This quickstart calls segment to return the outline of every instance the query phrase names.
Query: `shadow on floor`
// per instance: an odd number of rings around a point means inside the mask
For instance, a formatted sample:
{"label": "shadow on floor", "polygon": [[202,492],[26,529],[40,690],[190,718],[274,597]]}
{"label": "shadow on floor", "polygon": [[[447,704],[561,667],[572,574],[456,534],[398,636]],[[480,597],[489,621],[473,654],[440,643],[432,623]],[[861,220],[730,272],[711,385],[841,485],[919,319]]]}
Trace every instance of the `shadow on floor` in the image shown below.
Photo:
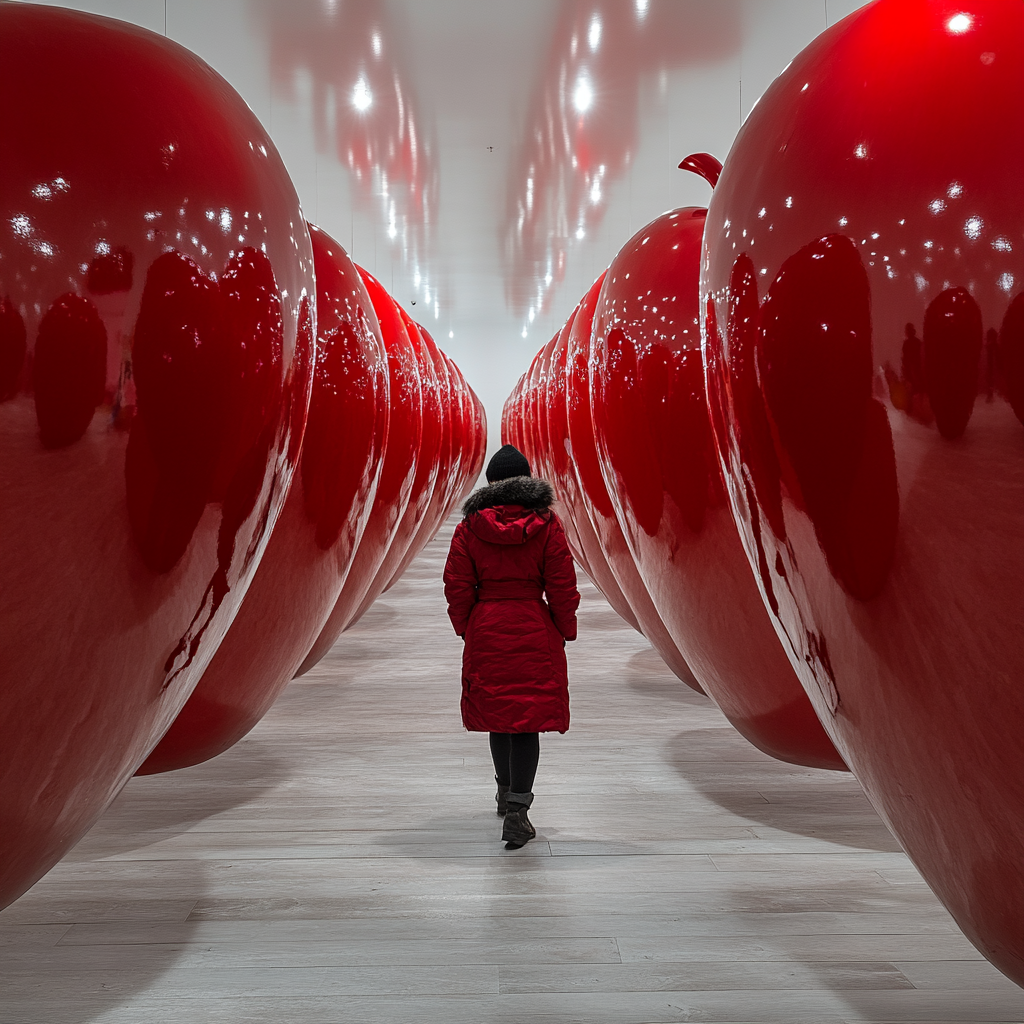
{"label": "shadow on floor", "polygon": [[255,801],[275,788],[292,774],[289,765],[250,736],[209,762],[171,772],[132,778],[93,828],[65,858],[70,864],[140,850],[155,841],[184,833],[199,823]]}
{"label": "shadow on floor", "polygon": [[[735,731],[718,728],[699,728],[681,732],[666,744],[666,759],[676,773],[715,804],[757,825],[849,846],[854,849],[882,852],[900,852],[901,848],[863,795],[853,776],[778,762],[752,747]],[[708,762],[716,759],[724,767],[733,761],[765,763],[766,772],[760,795],[763,801],[752,800],[753,792],[723,784],[722,776],[708,775]],[[823,800],[822,778],[835,780],[837,789]]]}
{"label": "shadow on floor", "polygon": [[[106,861],[181,834],[198,824],[258,800],[292,775],[290,763],[251,735],[210,762],[173,772],[131,779],[96,825],[56,868],[0,916],[0,927],[59,923],[72,926],[54,946],[0,944],[0,974],[5,980],[0,1021],[59,1021],[63,1024],[84,1024],[106,1017],[141,994],[158,988],[161,976],[181,963],[196,925],[187,918],[192,907],[208,895],[211,861],[176,857],[173,861]],[[68,891],[61,867],[76,864],[94,864],[82,896]],[[171,872],[174,883],[165,888],[147,883]]]}

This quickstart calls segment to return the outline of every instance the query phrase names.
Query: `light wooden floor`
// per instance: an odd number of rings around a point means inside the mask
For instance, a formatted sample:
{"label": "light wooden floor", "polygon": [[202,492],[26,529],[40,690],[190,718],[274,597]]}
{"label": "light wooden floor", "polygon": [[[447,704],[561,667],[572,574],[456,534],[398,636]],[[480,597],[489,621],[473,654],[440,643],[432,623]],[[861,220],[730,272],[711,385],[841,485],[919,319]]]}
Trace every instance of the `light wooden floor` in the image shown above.
{"label": "light wooden floor", "polygon": [[705,1021],[1024,1021],[1024,994],[978,956],[889,837],[851,777],[776,763],[744,743],[710,703],[676,682],[645,643],[586,585],[580,641],[569,648],[574,724],[568,735],[544,737],[534,812],[539,838],[520,852],[506,852],[500,843],[485,737],[463,732],[458,715],[459,643],[447,627],[439,581],[449,529],[313,673],[294,684],[260,726],[231,752],[193,770],[133,780],[98,826],[61,865],[0,916],[0,1020],[5,1024],[200,1022],[448,1022],[452,1024]]}

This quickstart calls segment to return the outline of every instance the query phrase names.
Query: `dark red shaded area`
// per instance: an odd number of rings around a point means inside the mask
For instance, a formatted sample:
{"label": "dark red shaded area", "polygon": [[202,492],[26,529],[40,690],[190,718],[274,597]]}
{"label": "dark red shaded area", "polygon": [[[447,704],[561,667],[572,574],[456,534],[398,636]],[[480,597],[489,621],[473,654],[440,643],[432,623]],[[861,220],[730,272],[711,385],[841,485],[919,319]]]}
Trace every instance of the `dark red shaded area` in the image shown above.
{"label": "dark red shaded area", "polygon": [[17,392],[26,353],[26,331],[23,319],[8,297],[0,301],[0,402],[10,400]]}
{"label": "dark red shaded area", "polygon": [[1008,307],[999,331],[998,348],[999,374],[1002,380],[1003,389],[1018,419],[1024,424],[1024,292],[1019,292]]}
{"label": "dark red shaded area", "polygon": [[42,444],[49,449],[65,447],[79,440],[85,433],[97,408],[103,402],[107,338],[105,328],[94,305],[87,299],[70,292],[64,294],[52,304],[40,323],[34,355],[33,372],[36,412]]}
{"label": "dark red shaded area", "polygon": [[[725,357],[718,376],[708,373],[708,386],[715,389],[721,403],[718,380],[725,378],[733,405],[743,411],[734,424],[743,470],[757,499],[757,504],[776,536],[785,538],[781,496],[781,469],[775,450],[757,370],[756,357],[760,308],[754,266],[749,256],[742,252],[733,266],[729,281],[725,346]],[[712,344],[709,331],[709,360],[718,349]],[[727,436],[724,424],[716,429],[723,440]],[[794,494],[799,494],[798,488],[792,487]]]}
{"label": "dark red shaded area", "polygon": [[93,294],[102,295],[130,291],[133,284],[134,255],[126,246],[116,246],[109,252],[95,256],[88,266],[86,282],[88,290]]}
{"label": "dark red shaded area", "polygon": [[759,332],[762,384],[769,416],[833,574],[850,595],[866,601],[879,593],[891,569],[899,520],[899,499],[892,437],[884,407],[872,396],[872,329],[868,279],[855,245],[845,236],[830,235],[805,247],[785,261],[762,306]]}
{"label": "dark red shaded area", "polygon": [[982,319],[980,307],[964,287],[946,289],[929,304],[924,317],[923,340],[924,383],[939,432],[950,441],[963,435],[971,416],[978,391],[978,380],[982,349]]}

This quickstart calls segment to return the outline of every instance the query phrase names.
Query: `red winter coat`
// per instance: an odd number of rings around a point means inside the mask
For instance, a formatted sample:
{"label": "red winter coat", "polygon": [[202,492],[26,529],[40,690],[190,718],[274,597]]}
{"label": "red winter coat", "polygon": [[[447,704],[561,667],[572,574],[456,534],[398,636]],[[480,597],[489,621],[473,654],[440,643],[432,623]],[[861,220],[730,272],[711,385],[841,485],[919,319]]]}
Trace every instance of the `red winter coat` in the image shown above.
{"label": "red winter coat", "polygon": [[513,477],[476,491],[462,508],[466,517],[456,528],[443,576],[449,614],[456,633],[464,637],[462,715],[467,730],[507,733],[552,731],[565,732],[569,724],[568,682],[564,642],[577,638],[576,610],[580,601],[572,559],[559,518],[548,508],[554,497],[549,484],[533,477]]}

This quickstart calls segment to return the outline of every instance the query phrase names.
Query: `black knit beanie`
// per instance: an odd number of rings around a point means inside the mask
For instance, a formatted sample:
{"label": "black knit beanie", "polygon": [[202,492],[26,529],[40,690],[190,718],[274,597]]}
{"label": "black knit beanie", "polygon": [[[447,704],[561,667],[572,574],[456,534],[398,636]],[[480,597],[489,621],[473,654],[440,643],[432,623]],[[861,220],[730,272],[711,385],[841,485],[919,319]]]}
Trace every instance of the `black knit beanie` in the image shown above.
{"label": "black knit beanie", "polygon": [[489,484],[512,477],[532,475],[529,463],[525,456],[517,449],[513,445],[505,444],[493,455],[487,466],[485,475]]}

